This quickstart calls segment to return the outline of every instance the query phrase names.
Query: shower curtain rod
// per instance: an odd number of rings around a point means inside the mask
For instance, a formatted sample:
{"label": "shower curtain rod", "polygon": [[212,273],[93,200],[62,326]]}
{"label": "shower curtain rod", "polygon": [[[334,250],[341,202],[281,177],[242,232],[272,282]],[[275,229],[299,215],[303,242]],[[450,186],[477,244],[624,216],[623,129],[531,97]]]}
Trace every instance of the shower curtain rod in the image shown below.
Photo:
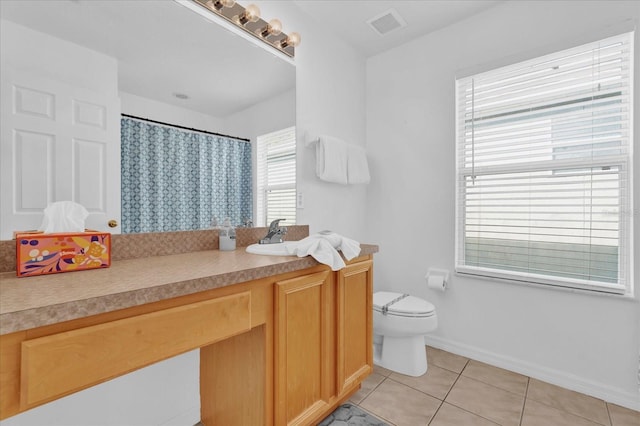
{"label": "shower curtain rod", "polygon": [[135,116],[127,114],[121,114],[121,116],[134,119],[173,127],[202,133],[234,139],[242,141],[249,142],[250,144],[250,139],[228,135],[223,134],[204,130],[186,127],[169,123],[154,120],[142,117]]}

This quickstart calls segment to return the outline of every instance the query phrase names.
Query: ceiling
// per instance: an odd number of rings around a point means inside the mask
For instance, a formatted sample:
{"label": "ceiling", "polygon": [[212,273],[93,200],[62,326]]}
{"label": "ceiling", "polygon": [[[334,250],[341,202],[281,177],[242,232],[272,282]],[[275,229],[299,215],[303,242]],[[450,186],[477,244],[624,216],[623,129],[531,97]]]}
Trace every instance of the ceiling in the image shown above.
{"label": "ceiling", "polygon": [[[501,2],[496,0],[385,0],[295,0],[294,3],[302,10],[350,44],[367,57],[375,55],[398,46],[416,38],[458,22],[492,7]],[[389,10],[394,9],[403,18],[407,25],[389,32],[382,36],[374,31],[367,21]]]}

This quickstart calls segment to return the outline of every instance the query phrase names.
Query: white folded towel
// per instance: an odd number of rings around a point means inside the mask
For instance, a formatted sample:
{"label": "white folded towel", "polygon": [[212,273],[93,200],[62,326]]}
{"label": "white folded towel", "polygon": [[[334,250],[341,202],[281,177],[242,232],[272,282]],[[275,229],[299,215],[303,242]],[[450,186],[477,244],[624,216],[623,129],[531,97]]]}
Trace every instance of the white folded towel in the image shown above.
{"label": "white folded towel", "polygon": [[349,144],[348,147],[348,157],[347,166],[348,184],[368,184],[370,181],[370,177],[365,148],[357,145]]}
{"label": "white folded towel", "polygon": [[347,144],[342,140],[328,136],[320,136],[316,145],[316,174],[322,180],[335,183],[344,184],[348,184],[347,169],[347,161],[348,157],[347,148]]}
{"label": "white folded towel", "polygon": [[311,256],[319,262],[329,266],[335,271],[344,268],[346,265],[337,250],[341,251],[346,259],[350,260],[356,257],[360,254],[360,244],[353,240],[329,231],[322,231],[321,233],[315,234],[298,241],[296,244],[288,245],[287,249],[290,255],[296,255],[299,257]]}

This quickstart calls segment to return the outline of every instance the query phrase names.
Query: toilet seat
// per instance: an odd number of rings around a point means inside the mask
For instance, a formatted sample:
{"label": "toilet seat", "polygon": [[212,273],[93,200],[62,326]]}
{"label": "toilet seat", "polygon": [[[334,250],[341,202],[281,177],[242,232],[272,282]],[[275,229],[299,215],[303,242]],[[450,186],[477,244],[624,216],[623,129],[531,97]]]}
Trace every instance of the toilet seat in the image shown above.
{"label": "toilet seat", "polygon": [[[388,292],[376,292],[373,296],[373,307],[374,311],[387,315],[414,318],[423,318],[435,315],[435,306],[423,299],[409,295],[404,298],[402,293]],[[390,304],[388,304],[396,299],[400,299]]]}

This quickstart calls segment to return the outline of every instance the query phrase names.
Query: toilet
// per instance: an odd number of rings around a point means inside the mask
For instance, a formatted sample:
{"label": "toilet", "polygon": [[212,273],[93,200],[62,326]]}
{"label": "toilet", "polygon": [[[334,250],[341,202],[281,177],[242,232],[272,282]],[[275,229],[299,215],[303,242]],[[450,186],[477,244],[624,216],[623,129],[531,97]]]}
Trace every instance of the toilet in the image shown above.
{"label": "toilet", "polygon": [[413,296],[400,293],[382,291],[374,293],[373,300],[374,364],[399,373],[415,377],[423,375],[427,370],[427,359],[425,349],[424,335],[437,328],[437,317],[434,305],[423,299]]}

